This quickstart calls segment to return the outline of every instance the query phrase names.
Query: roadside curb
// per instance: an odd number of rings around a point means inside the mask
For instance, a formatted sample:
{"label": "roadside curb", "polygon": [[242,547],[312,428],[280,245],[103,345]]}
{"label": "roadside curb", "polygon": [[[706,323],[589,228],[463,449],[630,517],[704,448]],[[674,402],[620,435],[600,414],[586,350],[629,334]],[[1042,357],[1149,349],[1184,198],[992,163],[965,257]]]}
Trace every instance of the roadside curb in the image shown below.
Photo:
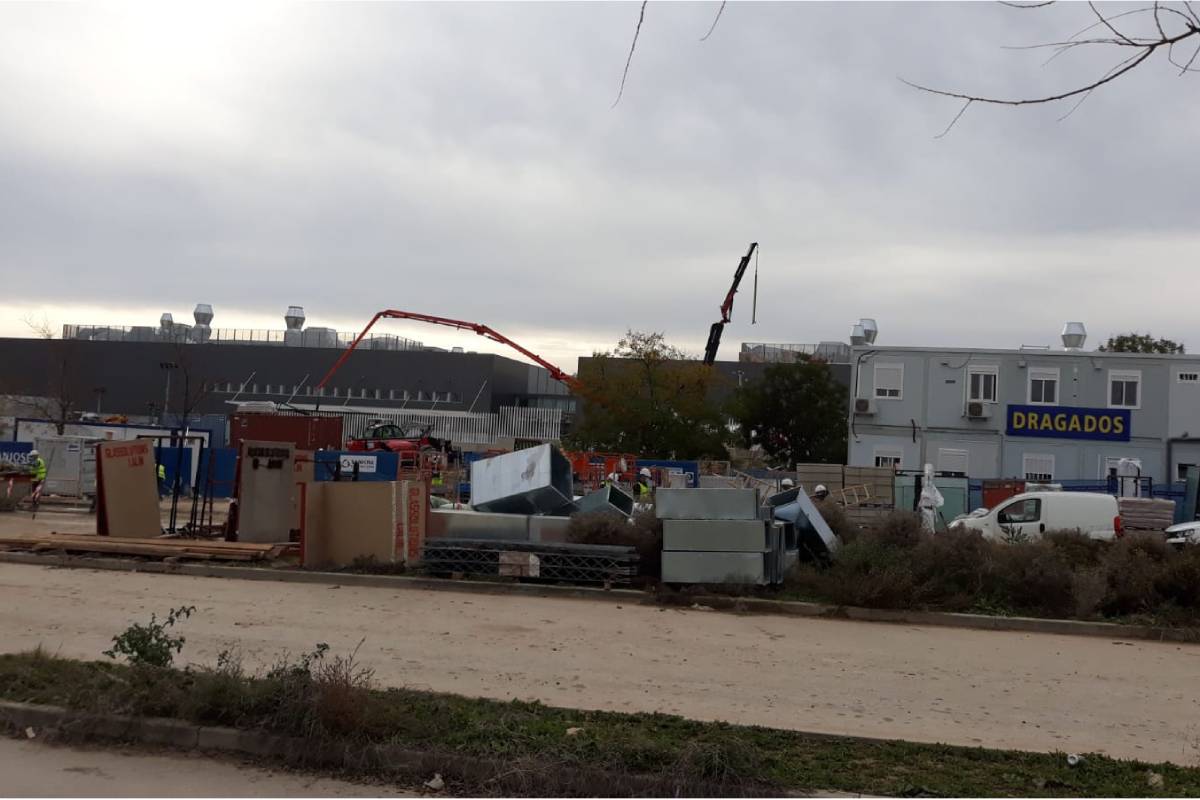
{"label": "roadside curb", "polygon": [[947,627],[976,630],[1098,637],[1184,643],[1200,643],[1200,629],[1157,627],[1074,620],[992,616],[949,612],[860,608],[808,602],[718,595],[650,593],[634,590],[510,583],[496,583],[396,575],[379,575],[185,563],[137,562],[123,559],[65,555],[37,555],[29,553],[0,552],[0,563],[191,576],[398,589],[414,589],[490,595],[578,599],[627,604],[654,605],[738,613],[767,614],[837,620]]}

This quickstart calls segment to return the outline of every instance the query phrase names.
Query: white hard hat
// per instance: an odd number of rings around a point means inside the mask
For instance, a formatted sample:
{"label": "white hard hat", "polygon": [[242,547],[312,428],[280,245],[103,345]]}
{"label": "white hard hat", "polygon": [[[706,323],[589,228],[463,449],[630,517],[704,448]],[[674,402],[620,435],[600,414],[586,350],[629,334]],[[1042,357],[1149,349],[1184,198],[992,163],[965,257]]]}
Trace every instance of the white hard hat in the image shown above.
{"label": "white hard hat", "polygon": [[644,467],[639,470],[639,475],[645,477],[651,477],[651,472],[648,468]]}
{"label": "white hard hat", "polygon": [[819,484],[815,487],[814,492],[816,494],[828,494],[828,490],[826,486],[822,484]]}
{"label": "white hard hat", "polygon": [[37,456],[40,454],[39,453],[36,449],[32,449],[29,453],[30,456]]}
{"label": "white hard hat", "polygon": [[790,478],[783,478],[781,482],[781,487],[786,488],[792,488],[794,485],[794,481]]}

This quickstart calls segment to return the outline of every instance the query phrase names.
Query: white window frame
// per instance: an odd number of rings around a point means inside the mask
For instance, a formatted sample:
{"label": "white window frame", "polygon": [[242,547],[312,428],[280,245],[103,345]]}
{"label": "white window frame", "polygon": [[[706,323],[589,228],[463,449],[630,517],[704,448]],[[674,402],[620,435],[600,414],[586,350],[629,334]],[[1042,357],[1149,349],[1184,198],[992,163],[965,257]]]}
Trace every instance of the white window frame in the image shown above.
{"label": "white window frame", "polygon": [[1176,373],[1176,379],[1177,383],[1186,385],[1191,384],[1200,384],[1200,369],[1194,370],[1182,370]]}
{"label": "white window frame", "polygon": [[[1027,388],[1027,404],[1034,405],[1055,406],[1060,404],[1062,394],[1061,389],[1060,368],[1032,367],[1028,369]],[[1032,397],[1032,385],[1034,380],[1053,380],[1055,384],[1055,400],[1051,402],[1041,401],[1034,401]]]}
{"label": "white window frame", "polygon": [[[898,469],[902,467],[903,459],[903,449],[888,447],[875,447],[873,451],[873,463],[876,467],[883,466],[890,466],[894,469]],[[881,458],[894,459],[896,463],[892,464],[883,465],[879,463]]]}
{"label": "white window frame", "polygon": [[[903,400],[904,373],[904,363],[874,363],[873,384],[873,397],[877,400]],[[879,395],[880,389],[878,374],[880,368],[898,370],[900,378],[898,387],[886,387],[887,391],[897,391],[896,395]]]}
{"label": "white window frame", "polygon": [[[947,448],[939,448],[937,454],[937,468],[939,472],[961,472],[963,476],[969,476],[969,451],[965,449]],[[950,469],[946,469],[946,465],[943,462],[946,457],[953,459],[961,459],[962,470]]]}
{"label": "white window frame", "polygon": [[[993,404],[998,403],[999,391],[999,367],[996,365],[975,365],[967,367],[966,393],[968,402],[981,402]],[[972,396],[972,377],[975,375],[990,375],[994,377],[993,386],[993,397],[990,399],[982,397],[977,398]]]}
{"label": "white window frame", "polygon": [[[1135,410],[1141,408],[1141,404],[1143,389],[1142,372],[1138,370],[1108,370],[1107,393],[1108,409],[1128,409]],[[1124,383],[1133,382],[1137,383],[1137,402],[1131,405],[1125,404],[1113,404],[1112,399],[1112,390],[1113,384],[1118,381]]]}
{"label": "white window frame", "polygon": [[[1054,480],[1056,468],[1055,455],[1047,453],[1022,453],[1022,475],[1026,481],[1039,482],[1049,482]],[[1044,472],[1033,472],[1030,468],[1030,463],[1031,459],[1048,460],[1050,469],[1048,473]],[[1034,478],[1028,477],[1032,474],[1037,475],[1047,475],[1050,477],[1044,478]]]}

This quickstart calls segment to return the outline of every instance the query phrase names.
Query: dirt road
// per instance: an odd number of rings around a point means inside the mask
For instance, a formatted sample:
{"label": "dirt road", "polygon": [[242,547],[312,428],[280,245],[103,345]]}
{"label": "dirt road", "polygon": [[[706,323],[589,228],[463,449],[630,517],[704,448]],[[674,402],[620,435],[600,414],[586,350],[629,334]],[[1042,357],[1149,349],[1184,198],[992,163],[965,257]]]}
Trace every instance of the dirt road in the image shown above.
{"label": "dirt road", "polygon": [[311,776],[302,773],[272,770],[195,753],[151,752],[127,748],[104,749],[47,745],[37,740],[22,740],[0,736],[0,775],[4,776],[0,795],[16,797],[337,797],[418,796],[416,792],[405,792],[385,784],[355,783]]}
{"label": "dirt road", "polygon": [[1200,646],[1044,635],[727,614],[578,600],[476,595],[406,589],[360,588],[109,572],[0,564],[0,650],[17,651],[40,645],[72,657],[95,658],[126,625],[172,606],[195,604],[199,610],[184,624],[186,660],[212,664],[221,648],[239,646],[248,665],[263,665],[282,651],[303,652],[322,641],[345,653],[365,639],[359,658],[375,668],[380,683],[487,697],[535,699],[558,706],[625,711],[660,711],[694,718],[832,733],[1044,751],[1102,752],[1117,756],[1195,764],[1200,753]]}

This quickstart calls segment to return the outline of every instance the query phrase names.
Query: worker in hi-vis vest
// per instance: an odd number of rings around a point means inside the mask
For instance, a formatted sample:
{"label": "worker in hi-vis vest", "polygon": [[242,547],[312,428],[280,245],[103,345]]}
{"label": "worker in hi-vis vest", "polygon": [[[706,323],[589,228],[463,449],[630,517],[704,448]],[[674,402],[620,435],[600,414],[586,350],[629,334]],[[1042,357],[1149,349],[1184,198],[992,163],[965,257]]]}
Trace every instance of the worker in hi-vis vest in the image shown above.
{"label": "worker in hi-vis vest", "polygon": [[33,480],[31,490],[31,494],[35,497],[40,497],[47,474],[47,468],[46,463],[37,450],[35,449],[30,451],[30,464],[33,474]]}
{"label": "worker in hi-vis vest", "polygon": [[633,487],[635,499],[641,502],[649,502],[651,498],[653,488],[652,474],[648,468],[644,467],[639,470],[639,472],[637,480]]}
{"label": "worker in hi-vis vest", "polygon": [[157,466],[157,476],[160,498],[166,495],[167,490],[166,487],[166,474],[165,467],[161,462]]}

